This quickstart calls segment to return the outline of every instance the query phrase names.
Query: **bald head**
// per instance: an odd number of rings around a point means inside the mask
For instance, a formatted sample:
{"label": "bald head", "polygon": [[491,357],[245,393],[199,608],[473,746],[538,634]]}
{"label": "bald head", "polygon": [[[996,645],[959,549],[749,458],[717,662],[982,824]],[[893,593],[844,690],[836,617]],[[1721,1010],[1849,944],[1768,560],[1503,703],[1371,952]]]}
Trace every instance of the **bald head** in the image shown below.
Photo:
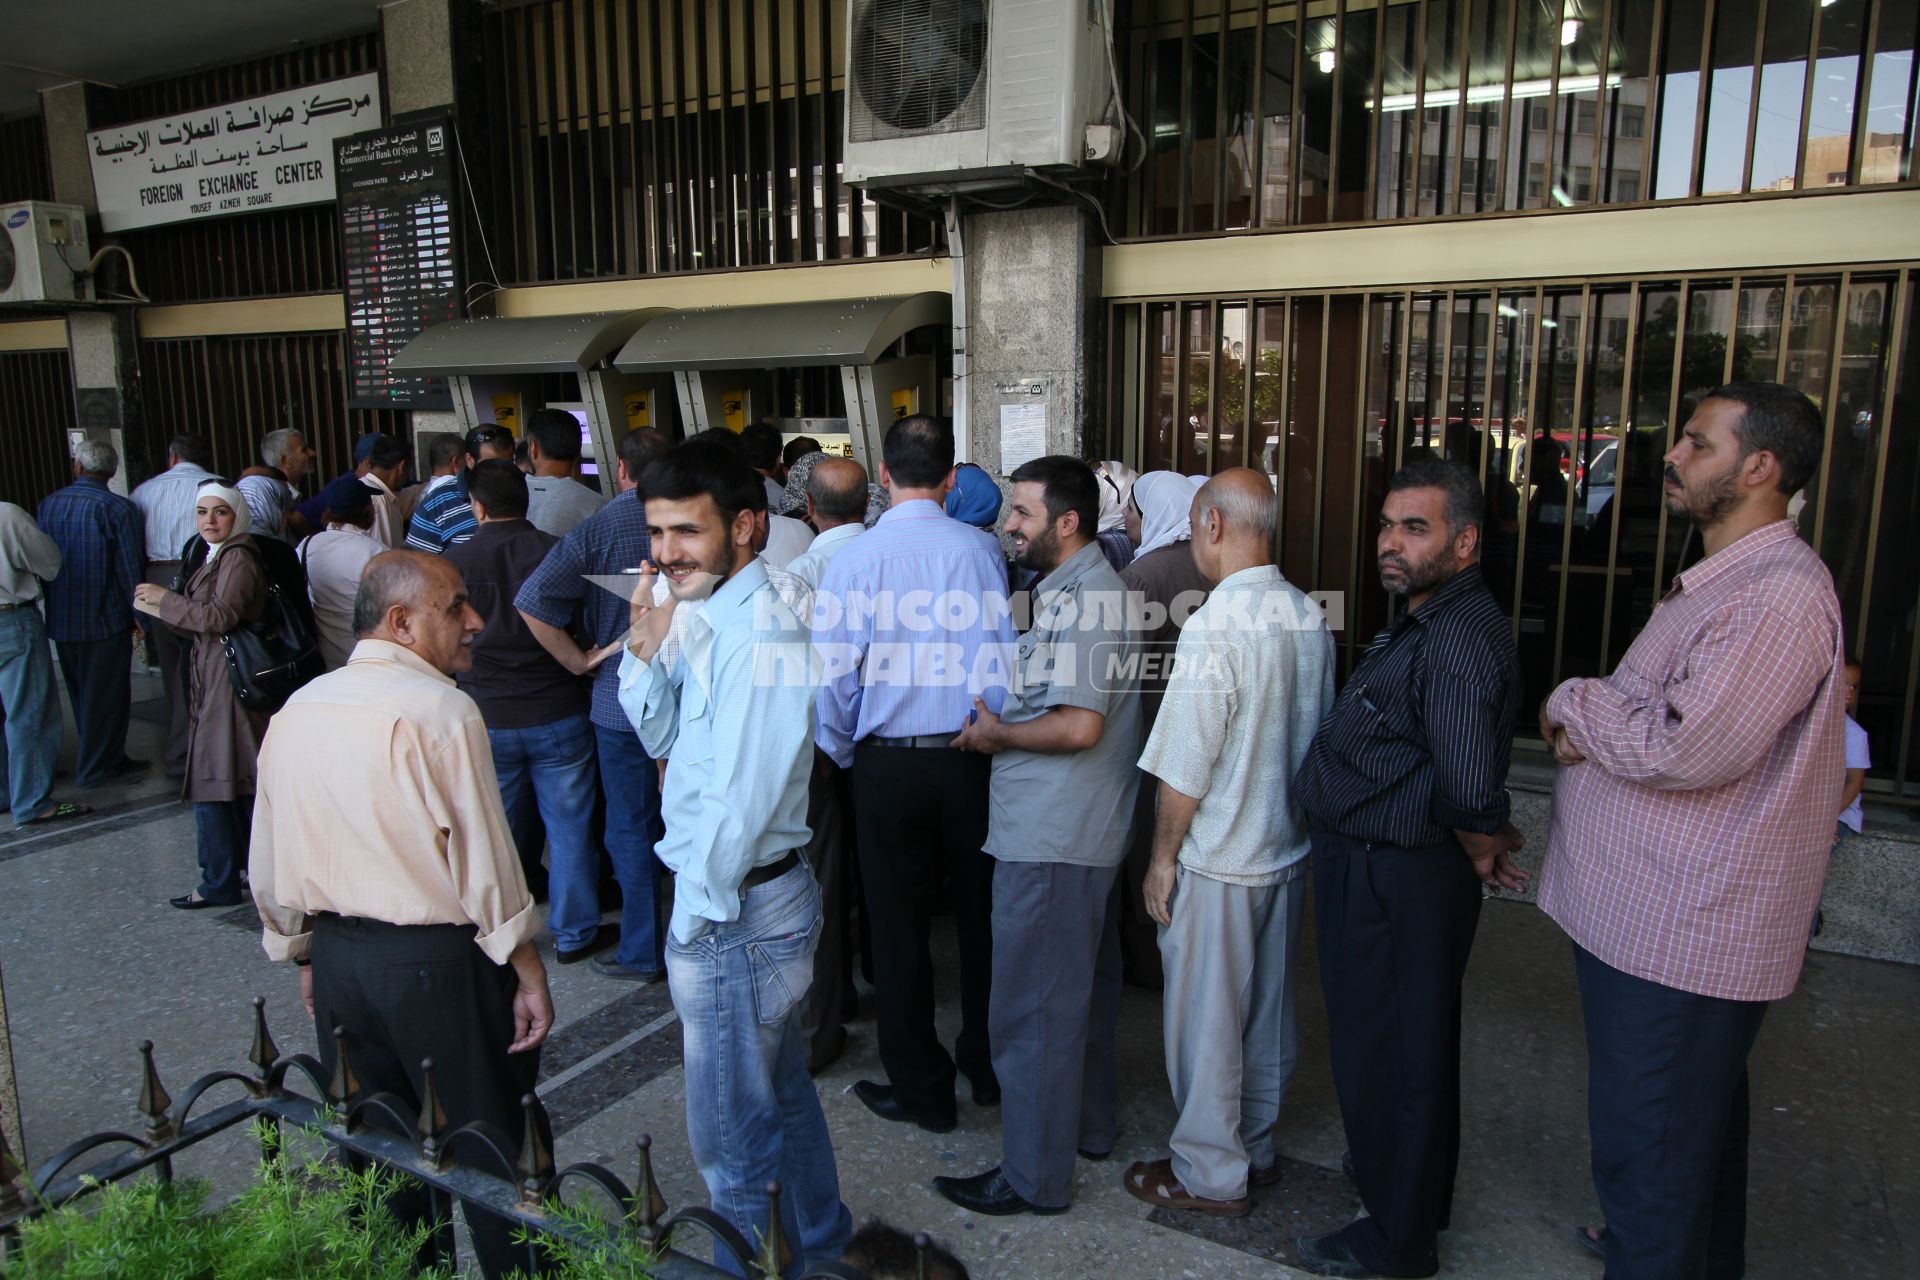
{"label": "bald head", "polygon": [[817,530],[824,531],[830,528],[863,521],[868,503],[868,478],[862,466],[854,460],[841,458],[826,458],[815,464],[807,480],[809,511]]}
{"label": "bald head", "polygon": [[470,641],[484,623],[470,605],[461,575],[451,564],[434,555],[398,549],[374,557],[363,570],[355,601],[354,626],[357,638],[385,641],[409,650],[447,676],[471,665]]}
{"label": "bald head", "polygon": [[1273,562],[1272,546],[1276,524],[1275,490],[1269,477],[1249,468],[1233,468],[1216,475],[1195,494],[1191,514],[1195,562],[1203,575],[1216,582],[1243,569]]}

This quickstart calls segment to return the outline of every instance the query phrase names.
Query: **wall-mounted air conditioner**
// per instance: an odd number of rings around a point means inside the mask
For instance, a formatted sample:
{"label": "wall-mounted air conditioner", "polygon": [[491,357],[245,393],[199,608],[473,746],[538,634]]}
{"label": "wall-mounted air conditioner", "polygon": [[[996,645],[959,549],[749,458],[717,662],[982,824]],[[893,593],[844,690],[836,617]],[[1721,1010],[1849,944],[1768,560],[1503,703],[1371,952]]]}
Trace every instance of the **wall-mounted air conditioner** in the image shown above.
{"label": "wall-mounted air conditioner", "polygon": [[0,305],[92,300],[91,284],[76,285],[74,276],[90,259],[84,210],[77,206],[35,201],[0,205]]}
{"label": "wall-mounted air conditioner", "polygon": [[1018,181],[1026,169],[1060,172],[1112,158],[1121,136],[1109,117],[1113,107],[1108,21],[1111,0],[851,0],[848,7],[845,181],[868,188],[910,187],[934,192],[985,189]]}

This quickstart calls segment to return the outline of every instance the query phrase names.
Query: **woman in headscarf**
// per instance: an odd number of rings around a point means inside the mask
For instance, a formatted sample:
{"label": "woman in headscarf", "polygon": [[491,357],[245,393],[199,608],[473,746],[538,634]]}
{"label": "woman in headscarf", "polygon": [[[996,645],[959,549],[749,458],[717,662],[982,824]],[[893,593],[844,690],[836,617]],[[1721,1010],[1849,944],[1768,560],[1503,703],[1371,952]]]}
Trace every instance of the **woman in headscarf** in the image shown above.
{"label": "woman in headscarf", "polygon": [[[190,729],[183,798],[194,804],[201,881],[193,892],[169,900],[178,909],[235,905],[241,901],[241,880],[248,854],[258,749],[269,717],[245,709],[234,692],[220,636],[261,617],[268,599],[268,580],[249,528],[249,509],[238,491],[218,479],[201,484],[196,494],[195,526],[206,547],[205,560],[191,570],[178,592],[147,583],[135,587],[135,603],[191,642],[189,670]],[[191,565],[198,549],[189,542],[187,563]]]}
{"label": "woman in headscarf", "polygon": [[[816,450],[803,455],[788,465],[784,499],[775,513],[799,519],[805,519],[807,507],[807,486],[812,470],[819,462],[832,456],[823,451]],[[890,496],[878,484],[868,483],[868,504],[863,520],[864,527],[870,528],[890,506]]]}
{"label": "woman in headscarf", "polygon": [[[1140,682],[1144,732],[1150,732],[1164,693],[1166,677],[1182,624],[1205,598],[1211,586],[1201,575],[1193,558],[1189,517],[1196,489],[1195,478],[1166,471],[1144,473],[1132,485],[1124,516],[1128,533],[1139,548],[1120,576],[1127,589],[1163,617],[1159,625],[1141,636],[1149,662]],[[1120,928],[1123,971],[1129,983],[1157,990],[1164,986],[1155,924],[1145,910],[1141,887],[1150,864],[1158,780],[1143,776],[1137,795],[1132,837],[1124,866],[1127,888],[1123,899]]]}
{"label": "woman in headscarf", "polygon": [[1096,470],[1100,501],[1095,538],[1109,562],[1116,571],[1124,569],[1135,555],[1133,542],[1126,529],[1126,512],[1138,474],[1122,462],[1110,460],[1097,463]]}

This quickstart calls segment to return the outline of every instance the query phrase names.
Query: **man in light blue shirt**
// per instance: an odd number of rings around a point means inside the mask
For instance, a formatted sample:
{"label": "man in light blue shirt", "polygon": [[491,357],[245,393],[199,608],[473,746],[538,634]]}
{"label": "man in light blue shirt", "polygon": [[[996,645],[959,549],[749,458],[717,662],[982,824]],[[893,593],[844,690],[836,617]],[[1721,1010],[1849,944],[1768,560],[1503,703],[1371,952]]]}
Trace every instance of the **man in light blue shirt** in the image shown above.
{"label": "man in light blue shirt", "polygon": [[[881,479],[893,498],[890,509],[833,557],[820,581],[810,621],[825,671],[818,699],[817,745],[850,774],[858,859],[869,919],[878,1049],[888,1082],[858,1081],[854,1092],[876,1115],[941,1133],[956,1127],[955,1067],[970,1080],[976,1105],[998,1105],[1000,1093],[987,1038],[992,962],[992,861],[986,854],[990,760],[952,747],[978,697],[994,713],[1002,709],[1015,655],[1004,560],[995,536],[947,516],[942,505],[954,478],[954,440],[947,423],[915,415],[893,424],[885,439]],[[936,1032],[929,937],[933,904],[951,905],[958,934],[962,1020],[952,1057]]]}
{"label": "man in light blue shirt", "polygon": [[[778,597],[754,548],[759,477],[722,445],[691,442],[649,465],[640,479],[654,564],[643,565],[632,596],[632,632],[619,670],[618,697],[650,757],[668,759],[662,798],[667,833],[655,853],[677,877],[666,954],[667,977],[683,1030],[684,1079],[690,1146],[709,1188],[713,1208],[751,1239],[768,1221],[767,1183],[779,1181],[785,1232],[807,1262],[838,1260],[852,1232],[851,1215],[841,1201],[830,1135],[808,1071],[799,1007],[809,988],[821,925],[820,891],[799,851],[809,838],[805,817],[812,758],[813,671],[806,630]],[[678,660],[660,659],[661,645],[678,609],[691,610]],[[654,606],[655,563],[670,588],[666,603]]]}

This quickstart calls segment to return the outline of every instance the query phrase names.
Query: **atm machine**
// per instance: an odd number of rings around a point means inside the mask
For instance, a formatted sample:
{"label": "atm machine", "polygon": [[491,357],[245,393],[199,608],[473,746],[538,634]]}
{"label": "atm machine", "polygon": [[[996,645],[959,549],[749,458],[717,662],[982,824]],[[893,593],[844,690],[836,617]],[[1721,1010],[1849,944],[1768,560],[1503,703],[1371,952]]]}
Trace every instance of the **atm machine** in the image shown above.
{"label": "atm machine", "polygon": [[393,371],[447,378],[461,433],[488,422],[505,426],[521,439],[527,415],[543,407],[570,411],[582,425],[582,479],[605,494],[612,492],[611,472],[616,440],[630,427],[663,427],[671,435],[680,415],[671,374],[627,373],[604,367],[606,359],[647,326],[672,313],[663,307],[630,311],[542,317],[470,317],[433,326],[414,339],[389,363]]}
{"label": "atm machine", "polygon": [[[938,370],[932,356],[897,354],[901,339],[918,329],[935,325],[944,331],[951,323],[951,297],[944,292],[677,311],[640,326],[612,359],[613,370],[623,376],[671,380],[686,435],[720,425],[738,431],[748,423],[773,417],[789,438],[803,433],[819,440],[828,452],[850,455],[877,476],[881,440],[888,423],[916,412],[938,412]],[[774,413],[772,370],[837,366],[846,407],[845,419],[783,417]]]}

